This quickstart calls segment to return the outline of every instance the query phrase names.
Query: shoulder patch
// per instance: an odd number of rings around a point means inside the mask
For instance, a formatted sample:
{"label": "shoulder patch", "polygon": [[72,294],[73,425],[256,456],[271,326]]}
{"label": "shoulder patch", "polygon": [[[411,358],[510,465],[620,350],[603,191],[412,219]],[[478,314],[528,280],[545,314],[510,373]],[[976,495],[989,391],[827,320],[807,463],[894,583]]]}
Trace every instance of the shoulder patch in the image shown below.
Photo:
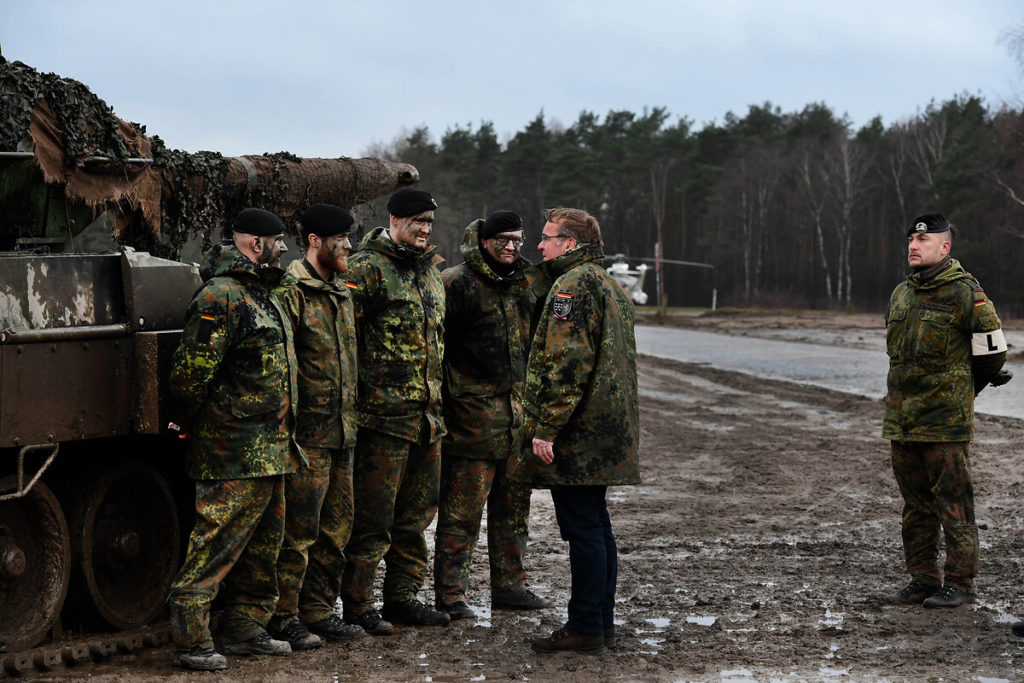
{"label": "shoulder patch", "polygon": [[557,318],[562,319],[566,319],[572,310],[573,300],[573,294],[566,292],[557,292],[552,298],[551,306],[552,314]]}
{"label": "shoulder patch", "polygon": [[200,317],[196,339],[199,344],[209,344],[213,331],[216,326],[216,317],[210,314],[201,314]]}
{"label": "shoulder patch", "polygon": [[345,283],[348,288],[351,289],[358,289],[358,284],[352,281],[346,281]]}

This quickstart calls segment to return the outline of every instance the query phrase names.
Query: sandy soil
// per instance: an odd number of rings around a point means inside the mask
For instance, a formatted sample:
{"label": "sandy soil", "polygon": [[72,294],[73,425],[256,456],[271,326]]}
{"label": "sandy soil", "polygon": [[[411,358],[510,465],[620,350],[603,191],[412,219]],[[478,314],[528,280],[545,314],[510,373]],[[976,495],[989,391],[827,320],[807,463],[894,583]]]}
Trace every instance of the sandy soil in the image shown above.
{"label": "sandy soil", "polygon": [[[1024,617],[1020,543],[1024,530],[1024,422],[980,416],[973,458],[982,552],[977,604],[947,611],[885,605],[878,596],[905,584],[899,535],[900,496],[890,470],[887,443],[880,438],[881,403],[825,390],[644,357],[640,359],[643,485],[612,489],[609,505],[620,548],[618,647],[600,656],[533,654],[528,640],[562,625],[569,586],[567,547],[559,538],[547,492],[535,492],[527,566],[535,592],[555,599],[558,607],[539,613],[490,612],[483,537],[475,562],[471,602],[483,617],[440,628],[400,628],[390,637],[371,637],[281,659],[231,659],[225,680],[361,680],[438,681],[503,680],[816,680],[836,678],[863,680],[1024,679],[1024,642],[1008,630],[1016,609]],[[61,679],[136,680],[143,676],[197,681],[204,675],[181,672],[170,667],[171,650],[165,647],[85,669],[58,672]],[[880,324],[878,315],[848,321],[849,326]]]}

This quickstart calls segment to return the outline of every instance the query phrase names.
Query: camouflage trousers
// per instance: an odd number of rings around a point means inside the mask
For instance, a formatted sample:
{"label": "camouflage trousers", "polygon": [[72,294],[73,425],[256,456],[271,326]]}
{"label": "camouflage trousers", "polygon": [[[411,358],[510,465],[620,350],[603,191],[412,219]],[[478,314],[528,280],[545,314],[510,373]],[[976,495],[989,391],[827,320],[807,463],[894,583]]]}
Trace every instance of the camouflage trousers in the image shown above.
{"label": "camouflage trousers", "polygon": [[280,596],[274,619],[299,616],[304,623],[313,623],[325,619],[333,613],[345,564],[344,550],[351,534],[353,517],[352,449],[307,448],[309,467],[288,476],[285,487],[286,507],[284,540],[278,559],[277,567]]}
{"label": "camouflage trousers", "polygon": [[424,581],[428,559],[424,532],[437,512],[440,469],[440,440],[428,445],[421,445],[362,427],[358,433],[353,466],[353,482],[355,510],[352,535],[346,550],[346,564],[342,582],[342,599],[346,615],[359,615],[375,608],[373,593],[377,569],[381,559],[386,563],[382,597],[385,603],[403,602],[415,598]]}
{"label": "camouflage trousers", "polygon": [[171,587],[169,598],[171,631],[175,646],[182,649],[213,646],[209,625],[210,605],[220,590],[224,607],[222,631],[234,640],[248,640],[263,632],[276,607],[278,588],[275,567],[284,532],[285,486],[284,475],[267,477],[229,480],[201,480],[196,482],[196,520],[190,538],[185,561]]}
{"label": "camouflage trousers", "polygon": [[[947,583],[968,592],[973,592],[973,580],[978,571],[979,542],[974,510],[974,498],[967,442],[921,443],[891,441],[893,471],[903,497],[902,532],[906,569],[914,578],[930,584]],[[944,536],[946,555],[944,570],[940,572],[938,566],[940,535]]]}
{"label": "camouflage trousers", "polygon": [[521,590],[525,588],[525,574],[523,558],[528,538],[528,524],[531,490],[510,481],[506,459],[487,460],[442,456],[439,513],[435,542],[434,573],[435,598],[438,603],[449,604],[465,600],[472,560],[480,529],[483,510],[487,506],[487,529],[491,589]]}

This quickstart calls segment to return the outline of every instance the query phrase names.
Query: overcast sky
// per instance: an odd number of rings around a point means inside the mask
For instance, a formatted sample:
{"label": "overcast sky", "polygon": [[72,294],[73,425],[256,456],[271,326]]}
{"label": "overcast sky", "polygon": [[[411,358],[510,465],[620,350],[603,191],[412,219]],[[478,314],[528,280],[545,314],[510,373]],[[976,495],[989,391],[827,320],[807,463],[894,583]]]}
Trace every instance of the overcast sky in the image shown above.
{"label": "overcast sky", "polygon": [[1004,31],[1024,23],[1022,0],[643,0],[381,1],[277,0],[0,0],[0,46],[5,57],[84,82],[123,118],[144,124],[174,149],[218,151],[228,155],[284,151],[307,157],[361,156],[373,143],[389,143],[404,131],[426,124],[437,141],[447,128],[492,122],[503,142],[543,111],[547,120],[571,125],[583,109],[597,114],[664,105],[675,119],[686,116],[698,127],[769,100],[788,112],[822,101],[860,126],[879,114],[886,125],[912,116],[932,100],[941,102],[961,93],[980,95],[993,107],[1018,96],[1024,80],[999,37]]}

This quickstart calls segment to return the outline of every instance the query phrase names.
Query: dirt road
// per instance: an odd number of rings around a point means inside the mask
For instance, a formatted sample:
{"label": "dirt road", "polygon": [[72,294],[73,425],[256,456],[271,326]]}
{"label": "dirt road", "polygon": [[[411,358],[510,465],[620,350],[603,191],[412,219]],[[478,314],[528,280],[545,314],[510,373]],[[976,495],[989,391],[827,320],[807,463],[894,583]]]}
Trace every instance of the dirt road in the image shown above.
{"label": "dirt road", "polygon": [[[459,681],[504,680],[812,680],[848,678],[859,680],[1019,680],[1024,678],[1024,641],[1009,634],[1014,611],[1024,616],[1021,558],[1024,533],[1024,423],[1010,418],[980,417],[973,456],[982,551],[978,604],[944,612],[880,604],[877,596],[905,583],[899,537],[900,498],[890,470],[887,443],[880,438],[880,401],[646,357],[640,359],[643,485],[612,490],[610,508],[620,547],[618,648],[601,656],[532,654],[528,641],[562,624],[569,585],[567,547],[558,536],[547,492],[535,492],[527,567],[536,592],[553,598],[559,607],[537,614],[489,613],[483,537],[474,568],[471,604],[484,614],[476,623],[459,622],[444,628],[398,629],[396,634],[274,660],[232,658],[224,679]],[[171,669],[169,648],[117,659],[80,674],[93,680],[137,680],[140,676],[202,681],[205,677]]]}

